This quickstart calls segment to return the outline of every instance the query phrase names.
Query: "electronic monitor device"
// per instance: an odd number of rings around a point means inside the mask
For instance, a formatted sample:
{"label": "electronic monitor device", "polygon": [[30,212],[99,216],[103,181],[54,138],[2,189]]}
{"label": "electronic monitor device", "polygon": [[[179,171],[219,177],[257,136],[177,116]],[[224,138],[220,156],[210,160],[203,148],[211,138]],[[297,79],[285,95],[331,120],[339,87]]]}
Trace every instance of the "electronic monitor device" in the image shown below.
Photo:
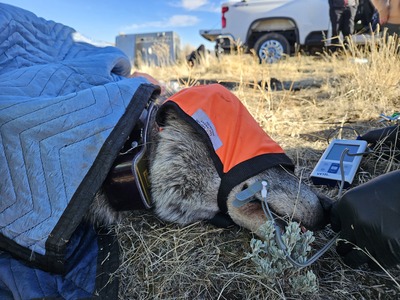
{"label": "electronic monitor device", "polygon": [[342,181],[342,175],[340,163],[343,152],[348,149],[347,154],[343,157],[344,183],[344,187],[348,187],[352,182],[361,161],[363,155],[352,155],[355,154],[359,154],[364,153],[367,147],[367,142],[362,140],[349,140],[333,139],[328,147],[324,152],[311,174],[310,178],[315,185],[326,185],[335,186],[337,183]]}

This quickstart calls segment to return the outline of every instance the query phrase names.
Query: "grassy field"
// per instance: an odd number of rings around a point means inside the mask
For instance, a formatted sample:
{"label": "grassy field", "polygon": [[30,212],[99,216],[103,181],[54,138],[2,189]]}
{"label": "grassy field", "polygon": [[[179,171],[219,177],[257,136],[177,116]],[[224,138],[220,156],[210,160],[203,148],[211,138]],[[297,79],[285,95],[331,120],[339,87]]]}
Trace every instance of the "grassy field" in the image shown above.
{"label": "grassy field", "polygon": [[[148,73],[169,86],[188,87],[202,83],[219,82],[229,87],[246,106],[265,131],[282,146],[295,163],[297,175],[307,182],[312,170],[333,135],[354,139],[358,135],[390,124],[380,122],[379,113],[390,115],[400,110],[400,61],[393,44],[384,45],[379,48],[372,42],[368,48],[360,49],[354,46],[342,53],[333,55],[322,53],[316,56],[297,55],[272,65],[260,65],[252,55],[239,53],[218,58],[206,57],[201,64],[190,68],[184,63],[164,67],[142,66],[139,71]],[[120,281],[120,299],[394,299],[400,297],[400,269],[372,270],[367,267],[352,270],[343,263],[333,247],[320,259],[306,270],[312,270],[318,279],[318,290],[313,293],[303,294],[293,291],[288,283],[295,270],[284,272],[275,278],[268,278],[258,273],[253,262],[244,258],[250,250],[251,233],[238,227],[220,229],[203,222],[184,227],[163,223],[150,211],[143,212],[139,211],[115,227],[121,244],[122,264],[116,275]],[[362,160],[354,185],[358,185],[388,171],[399,169],[400,165],[393,156],[385,157],[378,151]],[[327,240],[324,232],[316,232],[313,247],[320,248]],[[319,191],[334,199],[338,193],[338,188],[317,187]]]}

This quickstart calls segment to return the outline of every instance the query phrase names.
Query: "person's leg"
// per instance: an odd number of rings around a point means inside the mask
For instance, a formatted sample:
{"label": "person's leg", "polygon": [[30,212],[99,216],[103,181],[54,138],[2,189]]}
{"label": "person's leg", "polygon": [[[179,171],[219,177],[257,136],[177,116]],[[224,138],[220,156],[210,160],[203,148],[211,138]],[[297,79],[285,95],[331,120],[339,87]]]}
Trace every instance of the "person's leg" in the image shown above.
{"label": "person's leg", "polygon": [[354,24],[355,16],[357,11],[357,7],[347,7],[343,12],[342,18],[341,21],[341,29],[340,29],[343,35],[345,48],[348,48],[349,41],[348,40],[354,32]]}
{"label": "person's leg", "polygon": [[339,31],[340,25],[341,11],[340,9],[330,8],[329,13],[330,13],[330,17],[332,29],[332,38],[331,43],[334,44],[338,44],[339,40],[338,41]]}
{"label": "person's leg", "polygon": [[337,11],[339,10],[332,8],[330,8],[329,11],[329,16],[331,20],[332,30],[332,38],[336,38],[339,34],[339,24],[340,12],[338,15]]}
{"label": "person's leg", "polygon": [[342,16],[342,20],[341,25],[342,23],[342,27],[341,29],[344,37],[346,37],[354,33],[354,21],[357,10],[357,7],[351,6],[353,7],[347,7],[344,11]]}

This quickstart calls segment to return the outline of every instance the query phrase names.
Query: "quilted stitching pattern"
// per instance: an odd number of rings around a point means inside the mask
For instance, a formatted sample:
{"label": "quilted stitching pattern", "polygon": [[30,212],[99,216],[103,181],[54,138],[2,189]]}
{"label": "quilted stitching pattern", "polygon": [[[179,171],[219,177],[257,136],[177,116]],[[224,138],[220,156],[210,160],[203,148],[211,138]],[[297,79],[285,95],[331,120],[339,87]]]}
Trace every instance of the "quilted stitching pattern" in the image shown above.
{"label": "quilted stitching pattern", "polygon": [[29,12],[0,3],[0,173],[2,177],[0,184],[0,233],[5,237],[42,255],[46,255],[46,241],[54,229],[96,160],[104,144],[110,141],[110,136],[129,105],[135,92],[141,84],[146,83],[145,79],[127,79],[121,76],[130,73],[130,64],[126,57],[118,50],[112,47],[99,48],[89,44],[74,41],[74,30],[66,26],[39,18]]}

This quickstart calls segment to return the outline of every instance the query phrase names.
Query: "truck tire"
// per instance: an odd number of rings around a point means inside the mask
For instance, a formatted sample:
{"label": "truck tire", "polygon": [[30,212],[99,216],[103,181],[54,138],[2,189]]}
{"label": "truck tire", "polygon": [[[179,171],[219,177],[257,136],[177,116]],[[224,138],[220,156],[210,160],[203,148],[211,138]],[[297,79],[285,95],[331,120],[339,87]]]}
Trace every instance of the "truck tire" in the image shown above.
{"label": "truck tire", "polygon": [[286,55],[290,54],[290,45],[287,39],[283,35],[276,33],[268,33],[261,36],[255,43],[254,47],[261,64],[262,62],[269,63],[274,63],[280,60]]}

